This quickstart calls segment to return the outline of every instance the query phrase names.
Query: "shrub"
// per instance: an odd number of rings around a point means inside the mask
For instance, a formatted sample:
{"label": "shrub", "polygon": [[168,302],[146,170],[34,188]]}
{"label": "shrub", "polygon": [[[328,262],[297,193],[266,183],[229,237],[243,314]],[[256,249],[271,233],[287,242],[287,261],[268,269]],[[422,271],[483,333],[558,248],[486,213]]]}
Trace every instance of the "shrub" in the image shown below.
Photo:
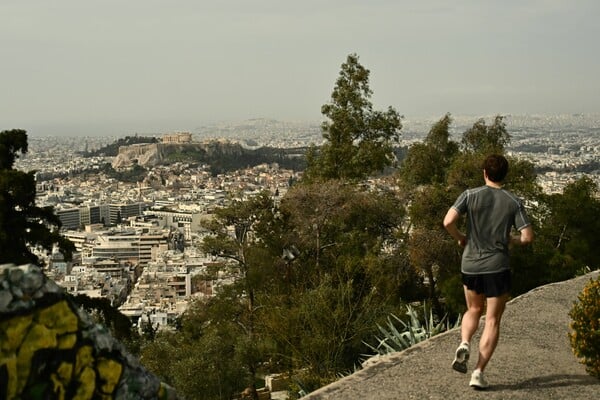
{"label": "shrub", "polygon": [[600,378],[600,277],[595,280],[591,279],[579,295],[569,314],[572,320],[569,335],[572,348],[574,353],[586,367],[587,372],[591,375]]}
{"label": "shrub", "polygon": [[[436,321],[431,309],[424,302],[423,309],[423,315],[420,316],[416,309],[408,304],[406,314],[409,318],[407,322],[391,313],[393,320],[388,316],[387,327],[377,326],[383,337],[375,337],[377,344],[373,346],[365,342],[364,344],[374,351],[376,355],[384,355],[403,350],[443,332],[456,327],[460,325],[461,321],[460,315],[455,324],[451,324],[445,315],[439,322]],[[396,323],[400,324],[402,328],[398,329]],[[369,357],[373,355],[365,355]]]}

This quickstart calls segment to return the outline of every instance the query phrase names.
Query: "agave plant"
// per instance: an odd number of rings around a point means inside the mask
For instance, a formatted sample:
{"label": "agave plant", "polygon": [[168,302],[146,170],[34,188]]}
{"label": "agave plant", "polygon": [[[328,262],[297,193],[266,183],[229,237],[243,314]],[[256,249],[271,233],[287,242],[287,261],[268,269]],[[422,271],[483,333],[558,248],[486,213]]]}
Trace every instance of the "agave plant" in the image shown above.
{"label": "agave plant", "polygon": [[374,336],[378,344],[374,345],[364,342],[363,343],[376,353],[364,356],[369,357],[376,355],[383,355],[403,350],[415,344],[428,339],[440,333],[460,325],[461,319],[460,315],[454,325],[450,323],[446,315],[437,323],[431,309],[425,302],[422,307],[423,311],[423,318],[419,317],[417,310],[410,305],[406,305],[407,309],[406,315],[409,317],[407,322],[393,314],[387,317],[387,326],[376,325],[383,336]]}

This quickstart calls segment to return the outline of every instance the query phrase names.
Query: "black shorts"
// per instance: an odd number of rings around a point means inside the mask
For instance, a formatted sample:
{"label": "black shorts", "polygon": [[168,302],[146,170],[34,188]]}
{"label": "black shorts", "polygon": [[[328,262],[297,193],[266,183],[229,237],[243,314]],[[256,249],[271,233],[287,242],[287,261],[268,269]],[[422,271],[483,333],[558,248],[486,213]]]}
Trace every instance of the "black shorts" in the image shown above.
{"label": "black shorts", "polygon": [[483,294],[487,297],[498,297],[511,291],[511,270],[506,270],[498,273],[471,275],[462,273],[462,281],[468,290],[474,291],[478,294]]}

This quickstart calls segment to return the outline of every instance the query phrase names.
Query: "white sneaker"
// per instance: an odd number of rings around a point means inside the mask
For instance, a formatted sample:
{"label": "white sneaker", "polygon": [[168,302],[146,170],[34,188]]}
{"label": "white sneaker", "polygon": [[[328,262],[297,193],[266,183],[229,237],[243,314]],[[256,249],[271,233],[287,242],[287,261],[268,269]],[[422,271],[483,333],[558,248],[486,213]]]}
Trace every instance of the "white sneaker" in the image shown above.
{"label": "white sneaker", "polygon": [[476,389],[483,390],[488,388],[489,386],[488,382],[485,379],[482,371],[478,369],[474,371],[473,371],[469,385],[474,388]]}
{"label": "white sneaker", "polygon": [[455,357],[452,364],[452,368],[456,371],[462,373],[467,373],[467,365],[469,358],[470,352],[469,347],[469,343],[463,341],[456,350]]}

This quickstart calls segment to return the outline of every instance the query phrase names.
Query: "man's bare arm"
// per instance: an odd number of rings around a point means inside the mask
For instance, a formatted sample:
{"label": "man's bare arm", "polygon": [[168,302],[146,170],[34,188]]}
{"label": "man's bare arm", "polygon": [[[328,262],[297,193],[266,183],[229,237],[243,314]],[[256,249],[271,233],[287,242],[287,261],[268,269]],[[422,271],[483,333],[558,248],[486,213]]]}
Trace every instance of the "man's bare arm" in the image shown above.
{"label": "man's bare arm", "polygon": [[534,241],[534,236],[533,229],[531,225],[529,225],[521,230],[519,235],[511,235],[510,241],[512,245],[518,245],[523,246],[529,244]]}
{"label": "man's bare arm", "polygon": [[457,222],[460,216],[460,215],[456,209],[450,208],[447,213],[443,221],[443,224],[445,228],[453,238],[457,241],[459,245],[464,247],[466,244],[466,237],[463,233],[458,230],[457,226]]}

